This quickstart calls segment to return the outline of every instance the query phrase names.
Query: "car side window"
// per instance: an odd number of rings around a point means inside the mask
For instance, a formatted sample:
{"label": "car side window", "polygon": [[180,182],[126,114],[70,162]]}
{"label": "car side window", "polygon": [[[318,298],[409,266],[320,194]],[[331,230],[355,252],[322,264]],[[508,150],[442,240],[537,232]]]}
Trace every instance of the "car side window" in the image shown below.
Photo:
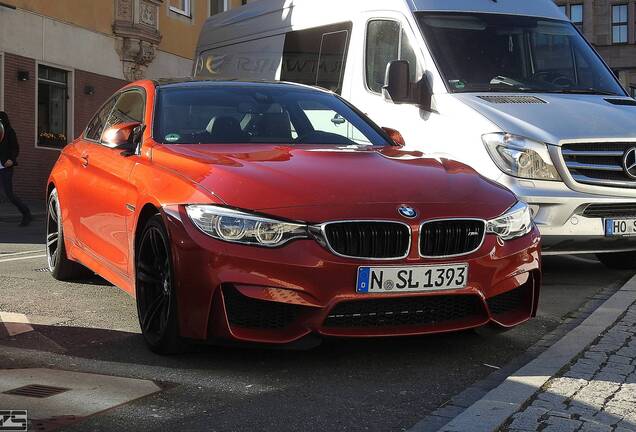
{"label": "car side window", "polygon": [[117,99],[113,97],[105,103],[89,123],[85,131],[84,138],[90,140],[95,141],[99,141],[105,125],[109,115]]}
{"label": "car side window", "polygon": [[405,60],[409,62],[410,66],[410,74],[411,82],[416,82],[420,73],[421,68],[418,62],[413,46],[406,33],[399,22],[392,20],[373,20],[368,23],[366,43],[366,80],[368,89],[376,93],[381,93],[383,87],[385,83],[385,78],[387,66],[391,61],[398,60]]}
{"label": "car side window", "polygon": [[104,128],[104,131],[116,125],[124,123],[130,123],[134,122],[143,123],[145,106],[145,99],[143,94],[137,90],[131,90],[120,95],[108,119]]}
{"label": "car side window", "polygon": [[343,79],[352,24],[349,22],[327,26],[290,32],[286,34],[282,62],[281,81],[286,81],[319,86],[341,94],[343,86]]}

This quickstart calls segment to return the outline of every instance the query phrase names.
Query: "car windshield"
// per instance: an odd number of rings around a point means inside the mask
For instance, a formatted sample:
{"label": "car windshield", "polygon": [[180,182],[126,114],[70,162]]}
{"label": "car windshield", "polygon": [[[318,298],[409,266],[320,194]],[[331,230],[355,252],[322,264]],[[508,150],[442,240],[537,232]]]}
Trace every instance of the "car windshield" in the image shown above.
{"label": "car windshield", "polygon": [[281,85],[246,84],[232,85],[188,85],[159,88],[154,134],[156,142],[171,144],[273,144],[372,145],[385,146],[390,145],[382,131],[336,95],[314,90],[300,88],[296,89]]}
{"label": "car windshield", "polygon": [[531,92],[554,93],[626,95],[614,76],[570,22],[531,17],[472,13],[418,13],[418,19],[424,36],[449,87],[452,92]]}

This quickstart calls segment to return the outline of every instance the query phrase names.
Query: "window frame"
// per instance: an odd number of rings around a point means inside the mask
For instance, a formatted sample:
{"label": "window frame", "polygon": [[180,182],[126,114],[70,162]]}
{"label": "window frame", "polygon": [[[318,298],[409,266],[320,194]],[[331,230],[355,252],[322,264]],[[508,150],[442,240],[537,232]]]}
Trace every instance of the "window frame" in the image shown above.
{"label": "window frame", "polygon": [[[34,123],[34,147],[38,149],[48,150],[60,152],[67,145],[73,141],[74,131],[74,105],[75,73],[74,69],[42,61],[36,61],[35,66],[35,78]],[[44,66],[48,68],[57,69],[66,72],[66,122],[66,142],[65,146],[59,147],[44,146],[39,144],[39,87],[40,79],[39,72],[40,66]]]}
{"label": "window frame", "polygon": [[[398,57],[401,57],[402,51],[402,44],[404,36],[413,38],[413,34],[411,34],[405,29],[409,28],[400,19],[393,17],[377,17],[367,20],[365,27],[363,61],[363,79],[367,92],[373,95],[378,96],[378,95],[382,96],[382,91],[376,92],[369,87],[367,69],[367,58],[369,38],[369,26],[372,22],[381,21],[390,21],[399,24]],[[418,62],[421,63],[422,61],[418,55],[417,45],[414,40],[410,40],[414,54]],[[415,64],[416,70],[418,65]]]}
{"label": "window frame", "polygon": [[[208,17],[212,17],[230,10],[230,0],[208,0]],[[223,3],[223,10],[218,12],[214,14],[212,14],[212,3],[214,2],[218,3],[222,1]]]}
{"label": "window frame", "polygon": [[[105,131],[105,126],[109,121],[112,115],[112,113],[119,100],[124,94],[132,92],[137,92],[141,94],[143,99],[143,114],[144,118],[141,124],[145,125],[147,102],[147,94],[145,88],[138,86],[134,86],[132,87],[127,87],[114,94],[105,101],[95,113],[87,125],[82,135],[82,139],[88,142],[96,144],[104,147],[111,148],[105,145],[102,138]],[[109,112],[100,135],[99,141],[94,140],[86,136],[88,127],[92,121],[107,104],[113,100],[115,98],[115,102]]]}
{"label": "window frame", "polygon": [[171,5],[169,2],[168,5],[170,11],[180,15],[188,18],[192,18],[192,0],[180,0],[184,2],[183,3],[184,9],[180,9],[179,7]]}
{"label": "window frame", "polygon": [[[583,33],[584,27],[585,16],[584,3],[574,3],[569,5],[569,9],[568,18],[569,16],[571,22]],[[580,7],[581,9],[581,21],[574,21],[572,18],[572,8],[575,7]]]}
{"label": "window frame", "polygon": [[[629,4],[625,3],[619,3],[615,4],[610,4],[610,19],[611,29],[610,36],[612,45],[624,45],[629,43]],[[616,42],[614,39],[614,29],[617,27],[625,27],[626,31],[626,40],[624,41]],[[614,12],[615,8],[619,8],[624,7],[626,11],[626,21],[614,22]]]}

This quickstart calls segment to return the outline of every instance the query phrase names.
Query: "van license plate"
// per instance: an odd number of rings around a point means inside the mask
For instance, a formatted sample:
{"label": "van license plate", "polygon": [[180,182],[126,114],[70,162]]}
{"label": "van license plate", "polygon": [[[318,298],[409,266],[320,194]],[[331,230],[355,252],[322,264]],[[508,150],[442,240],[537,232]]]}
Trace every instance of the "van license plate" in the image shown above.
{"label": "van license plate", "polygon": [[420,292],[466,288],[468,277],[468,264],[464,264],[428,266],[394,267],[362,267],[358,268],[357,293],[387,293]]}
{"label": "van license plate", "polygon": [[605,219],[605,230],[606,236],[610,237],[619,236],[636,236],[636,219]]}

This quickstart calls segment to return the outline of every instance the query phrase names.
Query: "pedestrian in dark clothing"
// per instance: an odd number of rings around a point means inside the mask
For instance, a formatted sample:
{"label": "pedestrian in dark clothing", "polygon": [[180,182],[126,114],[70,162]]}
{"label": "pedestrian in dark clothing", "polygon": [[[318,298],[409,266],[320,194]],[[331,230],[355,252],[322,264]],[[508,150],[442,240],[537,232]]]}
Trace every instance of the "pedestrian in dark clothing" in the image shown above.
{"label": "pedestrian in dark clothing", "polygon": [[19,226],[25,226],[29,225],[32,219],[31,213],[29,209],[15,194],[13,190],[13,178],[14,170],[17,165],[17,158],[19,154],[19,146],[16,134],[10,123],[8,115],[4,112],[0,110],[0,120],[4,129],[4,136],[0,142],[0,184],[2,184],[4,192],[9,201],[16,206],[22,215],[22,220]]}

